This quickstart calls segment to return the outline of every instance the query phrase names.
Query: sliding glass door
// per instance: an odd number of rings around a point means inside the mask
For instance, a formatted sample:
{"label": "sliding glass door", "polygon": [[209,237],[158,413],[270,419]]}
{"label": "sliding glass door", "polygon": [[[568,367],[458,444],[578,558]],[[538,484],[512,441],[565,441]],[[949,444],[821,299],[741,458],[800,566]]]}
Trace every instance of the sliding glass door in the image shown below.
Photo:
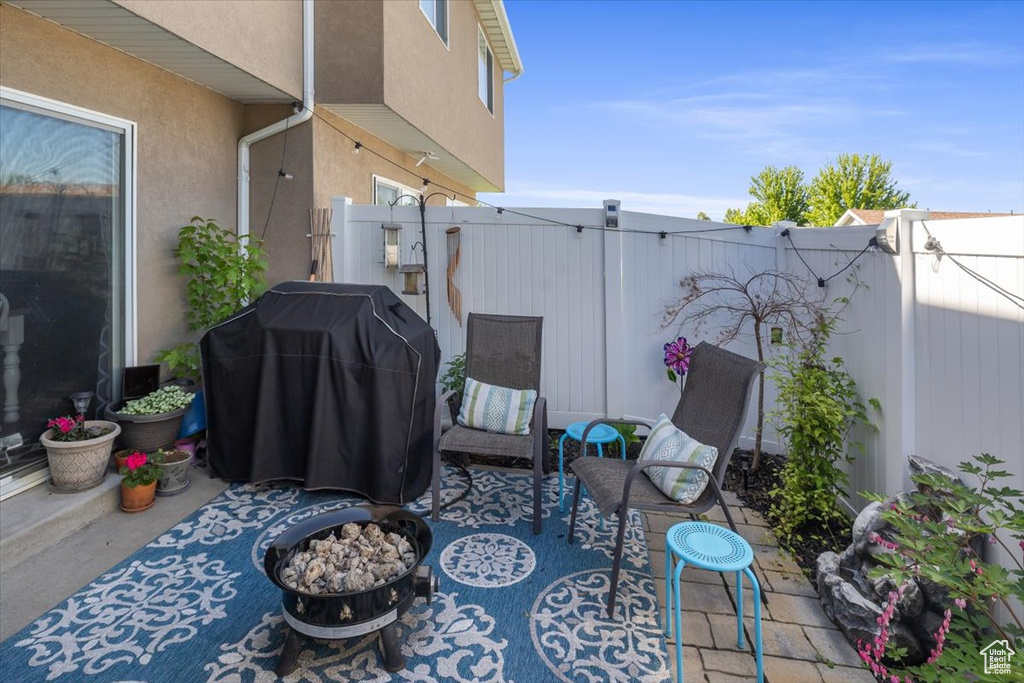
{"label": "sliding glass door", "polygon": [[12,448],[17,441],[36,443],[48,418],[73,412],[69,394],[91,390],[95,395],[88,418],[96,417],[105,405],[115,399],[126,357],[130,312],[131,193],[130,189],[132,125],[18,93],[3,90],[0,94],[0,308],[0,339],[4,361],[0,437],[9,448],[0,464],[0,477],[26,449]]}

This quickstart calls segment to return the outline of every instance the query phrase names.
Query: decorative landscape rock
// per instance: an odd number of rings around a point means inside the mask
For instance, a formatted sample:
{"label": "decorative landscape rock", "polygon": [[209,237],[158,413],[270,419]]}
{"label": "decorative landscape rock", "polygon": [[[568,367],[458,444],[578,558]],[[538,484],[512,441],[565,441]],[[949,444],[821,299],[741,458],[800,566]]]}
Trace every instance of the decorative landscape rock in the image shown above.
{"label": "decorative landscape rock", "polygon": [[[895,533],[883,517],[883,512],[898,502],[909,502],[909,494],[900,491],[882,502],[873,502],[863,509],[853,524],[850,545],[840,554],[824,552],[817,559],[817,588],[825,612],[839,627],[854,647],[861,641],[869,644],[878,632],[877,618],[881,615],[890,592],[896,589],[896,583],[888,575],[869,580],[868,575],[871,570],[881,565],[878,558],[893,551],[884,544],[896,540]],[[942,614],[950,606],[948,593],[933,583],[923,580],[910,582],[904,589],[904,595],[897,604],[890,627],[889,643],[907,649],[906,664],[921,664],[935,644],[933,637],[943,619]],[[961,481],[955,473],[924,458],[912,455],[908,458],[911,474],[938,474],[952,481]],[[919,493],[941,495],[941,491],[935,491],[918,487]],[[971,541],[980,545],[985,541],[980,537]]]}
{"label": "decorative landscape rock", "polygon": [[312,594],[341,593],[364,591],[384,584],[412,568],[416,562],[416,551],[407,539],[396,533],[385,533],[377,524],[371,523],[364,526],[350,522],[341,528],[341,539],[332,534],[323,540],[311,540],[308,548],[295,554],[281,571],[281,580],[294,589]]}

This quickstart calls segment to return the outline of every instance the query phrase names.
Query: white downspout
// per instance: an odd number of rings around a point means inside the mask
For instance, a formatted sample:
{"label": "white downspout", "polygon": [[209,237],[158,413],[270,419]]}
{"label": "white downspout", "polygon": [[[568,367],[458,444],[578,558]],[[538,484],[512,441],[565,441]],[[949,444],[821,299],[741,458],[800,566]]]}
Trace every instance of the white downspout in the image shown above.
{"label": "white downspout", "polygon": [[314,0],[303,0],[303,98],[301,111],[275,123],[242,137],[238,144],[237,234],[240,238],[249,235],[250,193],[250,176],[249,172],[250,148],[252,144],[305,122],[312,117],[314,104]]}

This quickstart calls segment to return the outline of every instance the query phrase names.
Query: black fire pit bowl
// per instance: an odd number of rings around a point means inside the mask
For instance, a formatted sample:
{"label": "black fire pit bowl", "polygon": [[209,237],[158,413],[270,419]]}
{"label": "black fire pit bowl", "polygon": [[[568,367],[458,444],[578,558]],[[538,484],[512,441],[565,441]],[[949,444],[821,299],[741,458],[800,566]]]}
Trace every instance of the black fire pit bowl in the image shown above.
{"label": "black fire pit bowl", "polygon": [[[280,676],[286,676],[296,668],[304,637],[333,640],[360,636],[376,631],[380,633],[385,668],[393,673],[405,667],[395,623],[410,607],[415,597],[424,597],[429,602],[438,585],[429,567],[421,565],[431,547],[432,535],[428,526],[419,516],[395,506],[360,505],[314,516],[284,531],[269,547],[264,558],[265,573],[283,592],[284,615],[290,629],[275,672]],[[327,594],[311,594],[288,587],[280,578],[281,571],[294,554],[307,549],[311,540],[323,540],[333,533],[340,538],[341,527],[349,522],[365,526],[376,522],[385,533],[395,532],[406,538],[414,547],[417,559],[413,567],[385,584],[363,591]]]}

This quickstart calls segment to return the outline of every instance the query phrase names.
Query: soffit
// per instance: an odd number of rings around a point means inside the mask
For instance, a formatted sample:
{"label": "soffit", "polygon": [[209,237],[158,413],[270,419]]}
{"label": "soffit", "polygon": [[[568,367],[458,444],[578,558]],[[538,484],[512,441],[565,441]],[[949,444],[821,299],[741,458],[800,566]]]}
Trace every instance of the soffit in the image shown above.
{"label": "soffit", "polygon": [[295,98],[243,70],[108,0],[3,0],[9,4],[53,22],[241,102],[289,102]]}
{"label": "soffit", "polygon": [[[503,190],[486,178],[385,105],[381,104],[333,104],[320,106],[343,118],[418,160],[424,150],[431,150],[438,158],[425,160],[423,166],[429,166],[478,192],[499,192]],[[412,173],[417,173],[411,162],[406,169]]]}
{"label": "soffit", "polygon": [[503,70],[518,76],[523,72],[523,66],[502,0],[475,0],[475,5],[480,18],[481,24],[487,36],[495,56]]}

